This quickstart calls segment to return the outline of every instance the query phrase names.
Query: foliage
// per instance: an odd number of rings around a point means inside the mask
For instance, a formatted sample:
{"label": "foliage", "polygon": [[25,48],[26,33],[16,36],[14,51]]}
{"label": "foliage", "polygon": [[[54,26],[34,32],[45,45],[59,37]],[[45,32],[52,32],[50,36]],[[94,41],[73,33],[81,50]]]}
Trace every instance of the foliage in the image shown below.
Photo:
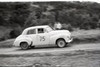
{"label": "foliage", "polygon": [[[21,30],[22,30],[27,27],[31,26],[40,25],[47,25],[51,24],[52,25],[57,21],[61,22],[65,27],[67,30],[69,27],[70,31],[72,28],[89,29],[91,29],[100,28],[100,4],[95,2],[80,2],[77,1],[73,2],[0,2],[0,24],[1,26],[10,27],[11,27],[14,31],[16,27],[16,31]],[[15,33],[15,37],[19,35],[21,33],[19,32],[18,34],[18,31],[16,35]],[[20,26],[20,30],[19,28]]]}

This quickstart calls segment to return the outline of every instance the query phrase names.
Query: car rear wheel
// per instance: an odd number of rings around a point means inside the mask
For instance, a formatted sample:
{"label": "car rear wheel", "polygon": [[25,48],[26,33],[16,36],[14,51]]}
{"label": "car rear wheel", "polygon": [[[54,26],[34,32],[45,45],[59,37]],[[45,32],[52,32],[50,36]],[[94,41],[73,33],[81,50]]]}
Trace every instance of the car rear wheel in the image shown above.
{"label": "car rear wheel", "polygon": [[58,39],[56,43],[58,47],[62,48],[66,46],[67,45],[64,39],[59,39],[59,41]]}
{"label": "car rear wheel", "polygon": [[29,46],[27,42],[22,42],[20,45],[21,49],[25,50],[29,48]]}

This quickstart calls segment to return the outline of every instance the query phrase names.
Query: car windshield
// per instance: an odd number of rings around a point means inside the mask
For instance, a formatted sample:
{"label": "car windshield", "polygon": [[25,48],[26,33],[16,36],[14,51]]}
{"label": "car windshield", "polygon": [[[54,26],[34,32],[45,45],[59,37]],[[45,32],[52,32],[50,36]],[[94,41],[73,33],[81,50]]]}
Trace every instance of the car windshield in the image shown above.
{"label": "car windshield", "polygon": [[49,27],[46,28],[48,32],[53,31],[53,28]]}

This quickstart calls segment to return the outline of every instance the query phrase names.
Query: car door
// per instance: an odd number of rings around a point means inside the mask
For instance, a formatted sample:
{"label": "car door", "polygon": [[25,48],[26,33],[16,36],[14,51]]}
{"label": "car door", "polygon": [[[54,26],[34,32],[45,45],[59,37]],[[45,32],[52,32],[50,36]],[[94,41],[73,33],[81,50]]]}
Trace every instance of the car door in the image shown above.
{"label": "car door", "polygon": [[37,45],[37,39],[36,32],[37,34],[36,29],[31,29],[27,31],[27,37],[31,38],[32,42],[32,45]]}
{"label": "car door", "polygon": [[47,32],[46,31],[44,28],[38,28],[37,31],[37,35],[38,45],[46,45],[47,44],[48,46],[49,42],[49,33]]}

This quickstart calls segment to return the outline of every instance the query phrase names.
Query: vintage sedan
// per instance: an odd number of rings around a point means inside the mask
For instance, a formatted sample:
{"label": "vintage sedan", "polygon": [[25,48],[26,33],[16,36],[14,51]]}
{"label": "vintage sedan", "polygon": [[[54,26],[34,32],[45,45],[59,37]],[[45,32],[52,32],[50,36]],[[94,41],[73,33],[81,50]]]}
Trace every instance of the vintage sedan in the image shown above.
{"label": "vintage sedan", "polygon": [[52,44],[57,45],[57,46],[62,48],[63,47],[67,46],[67,44],[71,42],[73,39],[71,36],[71,33],[67,30],[53,30],[50,26],[46,25],[42,26],[37,26],[26,28],[22,33],[22,34],[18,36],[15,40],[13,45],[16,46],[20,46],[22,50],[23,48],[24,50],[27,49],[32,46],[39,45],[51,45]]}

